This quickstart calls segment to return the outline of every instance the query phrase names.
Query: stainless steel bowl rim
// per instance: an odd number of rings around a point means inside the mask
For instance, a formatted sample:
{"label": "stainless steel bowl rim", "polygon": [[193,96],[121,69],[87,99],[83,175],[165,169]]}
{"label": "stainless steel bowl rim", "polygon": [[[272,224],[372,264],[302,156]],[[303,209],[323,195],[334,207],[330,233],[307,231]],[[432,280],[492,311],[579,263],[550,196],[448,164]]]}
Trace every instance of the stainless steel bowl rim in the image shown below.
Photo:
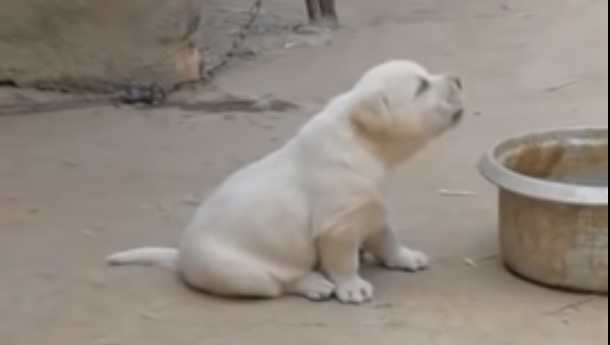
{"label": "stainless steel bowl rim", "polygon": [[513,171],[504,166],[496,157],[496,150],[502,145],[512,140],[556,133],[561,133],[566,134],[570,133],[603,132],[608,132],[608,127],[568,127],[564,128],[549,129],[533,132],[514,137],[496,145],[484,155],[479,164],[479,170],[482,175],[492,183],[500,187],[505,190],[529,197],[542,200],[568,204],[599,206],[608,206],[608,187],[582,186],[549,181],[526,176]]}

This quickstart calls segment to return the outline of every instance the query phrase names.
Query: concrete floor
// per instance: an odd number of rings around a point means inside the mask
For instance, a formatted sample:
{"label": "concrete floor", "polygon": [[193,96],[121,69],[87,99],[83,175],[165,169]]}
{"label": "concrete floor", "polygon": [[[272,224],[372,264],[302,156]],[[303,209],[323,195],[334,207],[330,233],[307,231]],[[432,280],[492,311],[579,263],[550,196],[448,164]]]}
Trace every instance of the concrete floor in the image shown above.
{"label": "concrete floor", "polygon": [[[234,65],[218,79],[216,87],[228,92],[256,96],[271,93],[304,105],[300,112],[216,115],[172,109],[149,111],[103,108],[29,116],[0,118],[0,345],[162,345],[313,344],[516,345],[599,345],[608,343],[608,299],[550,291],[522,281],[505,272],[497,257],[495,190],[480,178],[474,168],[477,158],[492,144],[513,133],[531,129],[569,125],[607,125],[608,102],[607,1],[588,0],[444,0],[341,0],[344,26],[330,45],[294,49]],[[428,252],[435,260],[434,270],[415,275],[368,269],[366,274],[377,286],[376,302],[362,307],[345,307],[334,303],[316,304],[290,298],[269,302],[243,302],[219,300],[187,291],[168,273],[142,269],[108,270],[100,264],[105,254],[139,244],[172,244],[193,211],[191,199],[202,197],[231,171],[271,150],[292,134],[325,99],[347,87],[370,65],[394,57],[414,57],[436,70],[454,70],[465,77],[473,112],[463,126],[396,173],[388,192],[405,241]],[[300,7],[277,0],[269,0],[269,10],[295,17]],[[475,196],[451,198],[438,195],[439,188],[455,188],[479,192]],[[483,259],[477,268],[465,264],[464,259]]]}

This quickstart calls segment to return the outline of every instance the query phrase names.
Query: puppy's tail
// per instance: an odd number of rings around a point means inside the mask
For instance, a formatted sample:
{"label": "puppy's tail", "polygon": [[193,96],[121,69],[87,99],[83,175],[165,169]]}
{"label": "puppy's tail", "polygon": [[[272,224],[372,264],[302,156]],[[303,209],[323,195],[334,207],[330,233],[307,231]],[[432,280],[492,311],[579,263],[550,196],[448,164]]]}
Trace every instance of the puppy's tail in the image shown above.
{"label": "puppy's tail", "polygon": [[130,265],[149,266],[157,267],[172,271],[177,271],[178,253],[178,249],[166,248],[161,248],[152,247],[148,248],[142,248],[114,254],[107,258],[106,263],[111,266],[126,266]]}

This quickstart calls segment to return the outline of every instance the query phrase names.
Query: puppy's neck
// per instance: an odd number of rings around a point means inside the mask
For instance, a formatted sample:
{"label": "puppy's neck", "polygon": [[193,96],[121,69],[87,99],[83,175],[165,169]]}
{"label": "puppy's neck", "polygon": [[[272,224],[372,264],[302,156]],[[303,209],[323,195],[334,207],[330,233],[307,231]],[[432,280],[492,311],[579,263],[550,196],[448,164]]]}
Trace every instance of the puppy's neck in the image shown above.
{"label": "puppy's neck", "polygon": [[310,164],[312,169],[323,169],[331,167],[348,170],[371,181],[376,184],[383,182],[386,178],[392,165],[386,158],[372,150],[370,145],[362,141],[359,136],[355,134],[347,115],[350,103],[349,97],[342,95],[334,99],[322,112],[317,115],[301,129],[291,146],[298,148],[299,154],[306,156],[305,160]]}
{"label": "puppy's neck", "polygon": [[380,133],[372,133],[361,127],[353,123],[353,128],[354,136],[359,144],[373,156],[379,159],[385,165],[388,170],[392,170],[398,166],[411,158],[425,146],[427,141],[422,138],[415,136],[411,137],[400,135],[396,135],[389,133],[384,134]]}
{"label": "puppy's neck", "polygon": [[303,127],[296,139],[300,144],[296,147],[300,147],[301,153],[315,158],[313,165],[318,163],[323,165],[317,169],[322,169],[327,165],[340,166],[368,179],[377,184],[382,183],[393,169],[413,156],[424,147],[427,142],[415,128],[412,133],[401,133],[390,131],[382,132],[369,130],[365,127],[359,126],[358,122],[354,122],[354,104],[350,93],[339,96],[331,101],[326,108]]}

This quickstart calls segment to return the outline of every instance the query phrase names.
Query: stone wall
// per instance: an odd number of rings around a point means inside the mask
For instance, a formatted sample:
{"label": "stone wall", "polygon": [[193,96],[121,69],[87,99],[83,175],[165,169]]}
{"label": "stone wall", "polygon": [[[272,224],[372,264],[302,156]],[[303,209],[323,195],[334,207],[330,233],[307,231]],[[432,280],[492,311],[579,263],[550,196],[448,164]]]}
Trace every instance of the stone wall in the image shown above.
{"label": "stone wall", "polygon": [[201,10],[199,0],[0,0],[0,82],[13,83],[19,86],[58,90],[83,91],[109,91],[133,83],[155,83],[166,86],[199,78],[202,63],[198,48],[191,38],[198,30]]}

